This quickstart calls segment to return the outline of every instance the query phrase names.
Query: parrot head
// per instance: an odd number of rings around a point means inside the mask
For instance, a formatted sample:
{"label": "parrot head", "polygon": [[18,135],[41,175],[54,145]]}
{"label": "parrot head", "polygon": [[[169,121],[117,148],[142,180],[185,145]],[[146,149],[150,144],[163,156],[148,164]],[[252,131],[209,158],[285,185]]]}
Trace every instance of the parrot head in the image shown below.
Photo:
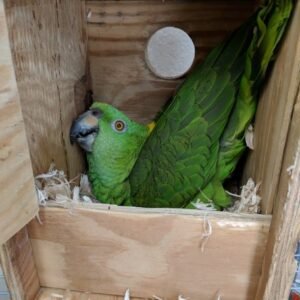
{"label": "parrot head", "polygon": [[71,143],[75,142],[86,151],[89,169],[88,173],[93,192],[97,199],[107,203],[121,203],[129,194],[129,188],[128,177],[138,157],[142,147],[147,138],[154,127],[153,123],[146,125],[140,124],[132,120],[122,112],[110,105],[105,103],[95,102],[90,109],[82,114],[73,122],[70,132],[70,137]]}
{"label": "parrot head", "polygon": [[[139,147],[146,139],[154,127],[153,123],[146,125],[140,124],[132,120],[122,112],[116,108],[108,104],[99,102],[95,102],[90,108],[90,109],[79,116],[72,124],[70,132],[70,137],[71,143],[75,142],[88,153],[92,153],[96,149],[108,147],[111,152],[122,149],[128,151],[135,146]],[[129,156],[131,153],[127,152]]]}

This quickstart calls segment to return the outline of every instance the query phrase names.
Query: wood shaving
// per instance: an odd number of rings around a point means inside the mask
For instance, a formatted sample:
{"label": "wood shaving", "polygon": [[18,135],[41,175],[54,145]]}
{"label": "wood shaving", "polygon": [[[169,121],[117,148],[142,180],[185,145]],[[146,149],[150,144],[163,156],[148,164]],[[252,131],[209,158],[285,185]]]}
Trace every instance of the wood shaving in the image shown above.
{"label": "wood shaving", "polygon": [[216,296],[216,300],[221,300],[221,296],[220,291],[218,291]]}
{"label": "wood shaving", "polygon": [[130,300],[130,291],[131,290],[127,289],[124,296],[124,300]]}
{"label": "wood shaving", "polygon": [[53,299],[62,299],[65,297],[63,295],[55,293],[53,293],[49,296]]}
{"label": "wood shaving", "polygon": [[203,233],[202,233],[200,242],[201,252],[204,252],[204,250],[209,238],[212,234],[212,227],[211,223],[205,215],[203,225]]}
{"label": "wood shaving", "polygon": [[42,206],[46,206],[50,203],[54,203],[59,206],[67,208],[72,208],[72,205],[81,202],[87,203],[98,202],[93,196],[91,192],[91,188],[86,174],[82,174],[80,177],[80,182],[79,186],[75,184],[77,177],[69,181],[68,180],[64,172],[56,169],[54,165],[51,165],[48,172],[44,174],[41,174],[35,177],[35,183],[39,204]]}
{"label": "wood shaving", "polygon": [[153,295],[152,298],[156,300],[163,300],[163,299],[155,295]]}
{"label": "wood shaving", "polygon": [[295,168],[295,165],[292,165],[288,167],[287,170],[288,175],[291,176]]}
{"label": "wood shaving", "polygon": [[249,149],[254,150],[254,129],[253,125],[250,124],[246,130],[245,135],[245,140],[246,144]]}
{"label": "wood shaving", "polygon": [[202,202],[199,198],[195,201],[197,202],[191,202],[192,205],[197,209],[202,210],[215,211],[217,210],[214,205],[213,201],[208,197],[206,195],[200,188],[199,190],[201,194],[205,199],[207,201],[206,203]]}
{"label": "wood shaving", "polygon": [[90,8],[87,12],[87,19],[90,19],[92,16],[92,11]]}
{"label": "wood shaving", "polygon": [[212,202],[206,203],[200,201],[200,199],[198,199],[196,200],[198,201],[190,203],[197,209],[200,210],[214,211],[218,211],[217,210]]}
{"label": "wood shaving", "polygon": [[227,193],[232,196],[238,198],[234,203],[232,207],[229,207],[226,211],[237,213],[248,213],[252,214],[257,213],[255,214],[260,213],[260,210],[261,198],[258,194],[259,186],[260,188],[260,183],[256,184],[252,178],[249,178],[246,184],[242,188],[241,195],[239,195],[228,192]]}

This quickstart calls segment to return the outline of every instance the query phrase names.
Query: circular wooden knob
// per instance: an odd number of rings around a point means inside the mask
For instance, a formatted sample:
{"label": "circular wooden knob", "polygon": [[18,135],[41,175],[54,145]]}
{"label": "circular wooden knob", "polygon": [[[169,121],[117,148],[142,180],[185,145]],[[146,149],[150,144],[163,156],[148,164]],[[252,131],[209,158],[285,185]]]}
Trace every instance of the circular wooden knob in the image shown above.
{"label": "circular wooden knob", "polygon": [[147,64],[151,71],[157,76],[166,79],[174,79],[183,76],[191,67],[194,61],[195,55],[195,47],[192,40],[187,33],[180,29],[175,27],[165,27],[155,32],[150,38],[147,45],[145,55]]}

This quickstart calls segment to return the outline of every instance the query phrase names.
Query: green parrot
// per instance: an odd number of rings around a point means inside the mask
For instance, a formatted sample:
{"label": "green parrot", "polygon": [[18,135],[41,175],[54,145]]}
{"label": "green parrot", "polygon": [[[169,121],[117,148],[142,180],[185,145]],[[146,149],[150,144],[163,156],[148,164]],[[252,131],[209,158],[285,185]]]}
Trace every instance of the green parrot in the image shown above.
{"label": "green parrot", "polygon": [[86,151],[89,168],[89,175],[94,195],[102,202],[115,204],[148,207],[168,207],[172,208],[191,207],[191,203],[196,200],[206,203],[212,203],[218,210],[230,205],[231,201],[223,186],[224,180],[231,175],[246,147],[244,137],[245,131],[255,115],[258,95],[269,65],[286,28],[293,6],[293,0],[269,0],[243,25],[232,34],[229,38],[210,53],[202,64],[195,68],[180,87],[166,109],[161,113],[156,122],[145,126],[132,121],[124,114],[112,106],[104,103],[94,103],[90,109],[73,122],[70,133],[71,141],[76,142]]}

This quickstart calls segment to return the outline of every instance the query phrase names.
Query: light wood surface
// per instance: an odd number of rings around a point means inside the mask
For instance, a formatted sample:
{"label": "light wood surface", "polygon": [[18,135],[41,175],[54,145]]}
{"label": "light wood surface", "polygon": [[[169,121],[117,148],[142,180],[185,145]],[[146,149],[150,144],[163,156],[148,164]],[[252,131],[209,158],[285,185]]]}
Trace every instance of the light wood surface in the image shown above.
{"label": "light wood surface", "polygon": [[5,244],[0,247],[0,261],[6,280],[10,294],[12,300],[34,300],[40,288],[40,285],[35,264],[30,241],[28,235],[27,229],[23,228],[12,238]]}
{"label": "light wood surface", "polygon": [[146,65],[144,53],[148,39],[156,30],[165,26],[176,26],[188,33],[196,46],[196,63],[201,62],[208,52],[244,21],[253,12],[255,1],[238,1],[234,0],[224,1],[215,0],[209,1],[193,1],[189,0],[183,1],[174,1],[148,0],[146,1],[87,1],[86,8],[88,19],[88,51],[93,91],[96,100],[111,103],[125,112],[134,119],[146,123],[153,119],[157,113],[174,92],[181,80],[163,80],[153,75]]}
{"label": "light wood surface", "polygon": [[288,136],[284,157],[275,204],[272,224],[264,261],[262,274],[257,295],[255,300],[277,300],[288,299],[289,292],[295,275],[296,267],[296,262],[294,258],[297,244],[300,238],[300,144],[300,91],[298,90],[297,102],[294,108]]}
{"label": "light wood surface", "polygon": [[79,103],[76,99],[75,90],[76,83],[85,75],[86,61],[86,49],[85,18],[83,11],[84,2],[80,0],[64,0],[60,1],[48,0],[39,1],[31,0],[26,1],[18,0],[6,0],[6,12],[8,20],[9,33],[23,113],[33,166],[35,174],[46,172],[53,161],[59,169],[63,169],[72,177],[76,175],[83,169],[82,156],[77,147],[70,147],[69,130],[73,119],[85,109],[83,102]]}
{"label": "light wood surface", "polygon": [[[123,211],[86,209],[71,209],[47,208],[41,210],[40,214],[43,225],[35,221],[30,223],[29,232],[39,276],[42,286],[122,296],[127,288],[131,289],[132,296],[146,298],[156,295],[165,299],[175,299],[181,294],[192,299],[212,299],[220,289],[223,300],[246,299],[253,299],[261,271],[262,260],[268,233],[270,220],[269,216],[251,216],[220,213],[197,212],[198,215],[181,215],[169,213],[153,213],[151,209],[141,212],[133,208],[128,208]],[[204,235],[209,231],[209,223],[212,229],[212,235],[205,241]]]}
{"label": "light wood surface", "polygon": [[37,212],[38,208],[36,196],[34,187],[32,170],[21,111],[18,91],[16,83],[9,42],[6,20],[3,1],[0,1],[0,100],[0,192],[1,196],[0,205],[0,245],[6,241],[32,219]]}
{"label": "light wood surface", "polygon": [[[47,288],[41,288],[40,292],[39,293],[36,298],[36,300],[124,300],[124,296],[105,295],[86,292],[82,292],[66,290]],[[141,299],[143,298],[138,298],[130,297],[130,300],[136,300]]]}
{"label": "light wood surface", "polygon": [[260,100],[256,117],[254,135],[254,151],[251,151],[244,171],[244,183],[250,177],[254,179],[256,183],[261,183],[259,193],[262,198],[262,212],[266,214],[271,214],[273,209],[274,199],[276,198],[285,147],[293,109],[296,99],[300,83],[300,16],[300,4],[298,0],[297,6],[294,10],[294,15],[287,34],[281,48],[267,85],[266,86]]}

